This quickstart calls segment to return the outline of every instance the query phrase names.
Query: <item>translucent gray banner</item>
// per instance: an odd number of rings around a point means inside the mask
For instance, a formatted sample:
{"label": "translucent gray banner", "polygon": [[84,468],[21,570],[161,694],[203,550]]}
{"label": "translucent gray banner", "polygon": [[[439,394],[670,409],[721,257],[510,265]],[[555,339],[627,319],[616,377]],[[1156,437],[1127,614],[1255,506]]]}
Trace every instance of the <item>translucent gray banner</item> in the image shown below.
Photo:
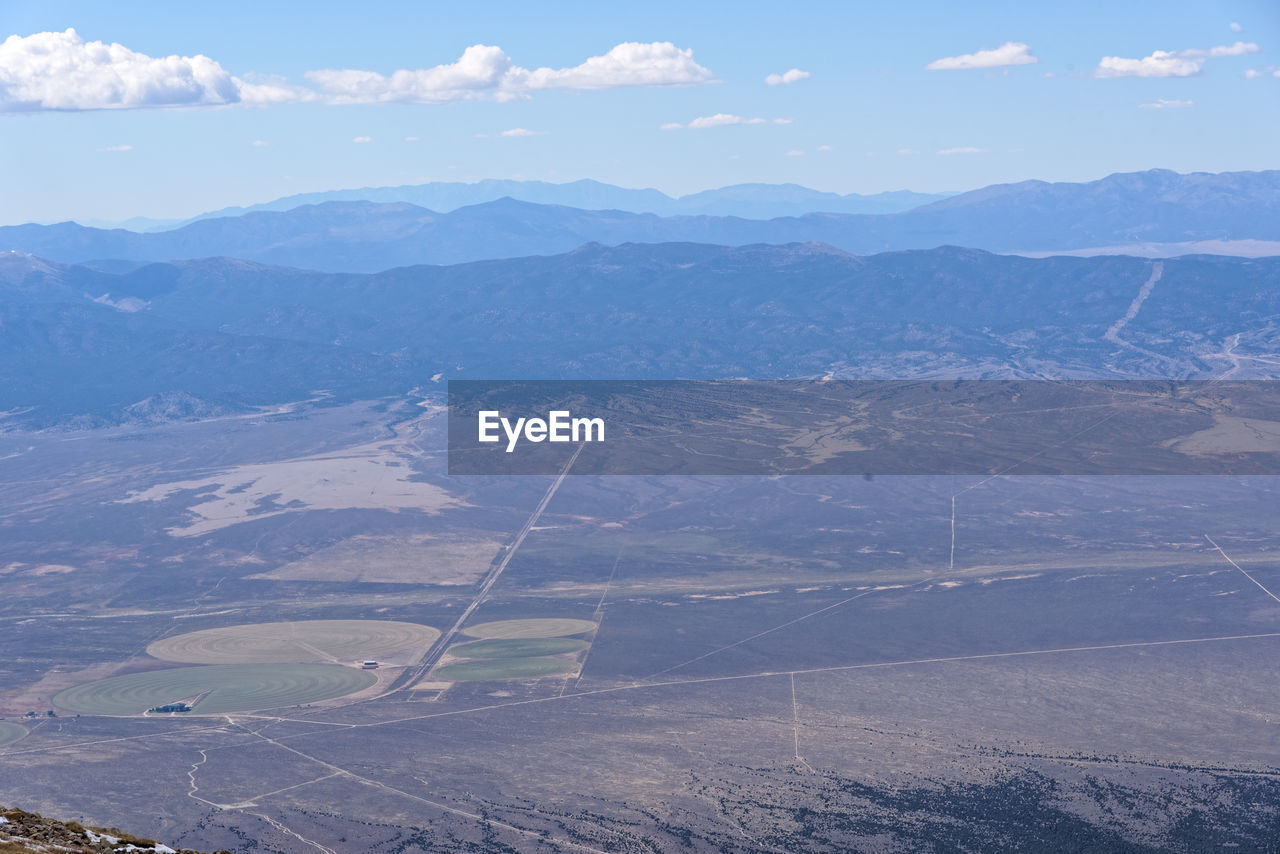
{"label": "translucent gray banner", "polygon": [[449,386],[449,473],[456,475],[538,474],[707,475],[847,474],[852,475],[1031,475],[1280,474],[1280,381],[1001,381],[450,381]]}

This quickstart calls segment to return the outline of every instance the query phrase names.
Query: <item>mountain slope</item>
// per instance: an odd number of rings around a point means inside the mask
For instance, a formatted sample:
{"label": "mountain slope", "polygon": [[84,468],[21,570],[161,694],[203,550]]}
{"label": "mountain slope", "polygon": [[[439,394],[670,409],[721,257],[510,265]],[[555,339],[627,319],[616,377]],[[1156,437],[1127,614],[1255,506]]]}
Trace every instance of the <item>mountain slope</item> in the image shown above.
{"label": "mountain slope", "polygon": [[279,212],[262,212],[198,221],[171,231],[141,234],[120,229],[98,230],[67,223],[50,226],[29,225],[0,228],[0,246],[63,262],[77,263],[101,259],[148,261],[226,256],[309,269],[368,272],[416,264],[451,264],[483,259],[558,254],[592,241],[608,245],[683,241],[727,245],[821,242],[858,254],[959,245],[1003,252],[1074,249],[1145,242],[1237,240],[1280,241],[1280,172],[1181,175],[1155,171],[1114,176],[1088,184],[1049,184],[1035,182],[991,187],[893,215],[812,214],[764,220],[711,216],[664,217],[613,210],[595,211],[502,199],[441,214],[408,203],[330,202]]}
{"label": "mountain slope", "polygon": [[[1181,174],[1167,170],[1150,170],[1145,172],[1116,174],[1085,184],[1033,181],[991,186],[932,203],[913,211],[910,218],[920,229],[941,231],[962,226],[959,216],[974,218],[984,230],[1014,234],[1020,249],[1076,248],[1151,241],[1168,242],[1223,239],[1276,239],[1280,213],[1280,171]],[[1070,246],[1062,242],[1064,232],[1069,235]],[[961,231],[962,235],[973,234],[976,228]]]}
{"label": "mountain slope", "polygon": [[200,854],[192,849],[175,849],[153,840],[137,837],[116,828],[86,827],[77,822],[63,822],[16,808],[0,807],[0,852],[7,854],[44,854],[48,852],[67,852],[71,854],[99,854],[112,851],[161,852],[169,854]]}
{"label": "mountain slope", "polygon": [[24,418],[53,423],[79,413],[118,420],[181,417],[314,396],[318,388],[340,400],[407,392],[438,374],[448,378],[558,377],[562,378],[1028,376],[1211,376],[1235,364],[1247,373],[1263,364],[1247,354],[1273,351],[1280,338],[1280,259],[1183,258],[1163,262],[1157,282],[1121,336],[1106,337],[1157,269],[1150,261],[1126,257],[1027,259],[953,247],[857,257],[817,244],[729,247],[691,244],[589,246],[557,256],[400,268],[372,275],[315,273],[224,258],[155,264],[118,274],[28,259],[29,272],[0,279],[0,411],[33,409]]}

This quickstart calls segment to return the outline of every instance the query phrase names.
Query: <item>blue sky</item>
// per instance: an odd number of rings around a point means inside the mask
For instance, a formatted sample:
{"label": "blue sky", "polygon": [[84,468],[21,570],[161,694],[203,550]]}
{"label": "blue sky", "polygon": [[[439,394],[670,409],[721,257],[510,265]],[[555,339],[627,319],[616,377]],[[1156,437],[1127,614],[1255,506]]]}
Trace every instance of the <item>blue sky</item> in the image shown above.
{"label": "blue sky", "polygon": [[[1271,0],[1215,3],[750,3],[364,4],[10,2],[0,12],[0,36],[17,36],[0,47],[0,221],[119,220],[134,216],[176,217],[313,190],[497,177],[565,181],[584,178],[681,194],[743,181],[791,182],[841,192],[957,190],[1028,178],[1078,180],[1155,167],[1197,172],[1276,168],[1280,123],[1280,5]],[[768,85],[765,77],[794,69],[793,82]],[[473,44],[490,46],[450,69]]]}

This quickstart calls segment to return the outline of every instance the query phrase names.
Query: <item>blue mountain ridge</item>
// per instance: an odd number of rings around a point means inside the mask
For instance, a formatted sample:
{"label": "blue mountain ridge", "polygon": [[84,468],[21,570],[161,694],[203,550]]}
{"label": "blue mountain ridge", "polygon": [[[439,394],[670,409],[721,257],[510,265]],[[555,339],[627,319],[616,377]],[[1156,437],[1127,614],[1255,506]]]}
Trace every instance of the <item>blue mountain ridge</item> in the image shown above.
{"label": "blue mountain ridge", "polygon": [[141,262],[224,256],[324,271],[370,272],[414,264],[454,264],[478,260],[564,253],[590,241],[604,244],[686,242],[732,245],[820,242],[857,254],[959,245],[999,252],[1064,251],[1141,243],[1177,243],[1191,241],[1280,241],[1280,171],[1184,175],[1162,170],[1114,175],[1086,184],[1031,182],[989,187],[899,213],[878,215],[817,213],[763,220],[705,215],[666,216],[537,204],[506,198],[440,213],[405,202],[332,201],[279,212],[263,211],[197,221],[173,230],[149,233],[89,228],[72,223],[0,227],[0,249],[15,249],[67,264],[118,258]]}
{"label": "blue mountain ridge", "polygon": [[211,412],[302,399],[323,388],[337,401],[406,393],[440,375],[446,378],[523,377],[566,378],[1020,377],[1213,376],[1227,366],[1225,351],[1274,350],[1280,331],[1280,260],[1198,256],[1162,261],[1159,282],[1124,331],[1127,348],[1106,336],[1156,269],[1152,261],[1124,256],[1033,259],[955,247],[855,256],[821,244],[729,246],[669,243],[583,246],[561,255],[399,268],[373,274],[321,273],[224,258],[148,264],[123,272],[60,264],[13,252],[0,255],[0,412],[36,424],[113,423],[144,412]]}

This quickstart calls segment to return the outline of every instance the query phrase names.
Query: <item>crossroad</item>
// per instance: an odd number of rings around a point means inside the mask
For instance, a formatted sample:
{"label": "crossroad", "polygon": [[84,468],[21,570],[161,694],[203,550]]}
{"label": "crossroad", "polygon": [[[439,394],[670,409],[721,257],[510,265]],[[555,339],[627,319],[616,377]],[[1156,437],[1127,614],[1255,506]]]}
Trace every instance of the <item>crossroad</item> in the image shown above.
{"label": "crossroad", "polygon": [[462,628],[485,599],[549,504],[576,461],[584,446],[580,444],[574,451],[512,542],[505,550],[500,560],[492,566],[485,576],[475,596],[450,629],[440,636],[417,665],[400,677],[392,687],[393,691],[409,687],[424,679],[429,675]]}

